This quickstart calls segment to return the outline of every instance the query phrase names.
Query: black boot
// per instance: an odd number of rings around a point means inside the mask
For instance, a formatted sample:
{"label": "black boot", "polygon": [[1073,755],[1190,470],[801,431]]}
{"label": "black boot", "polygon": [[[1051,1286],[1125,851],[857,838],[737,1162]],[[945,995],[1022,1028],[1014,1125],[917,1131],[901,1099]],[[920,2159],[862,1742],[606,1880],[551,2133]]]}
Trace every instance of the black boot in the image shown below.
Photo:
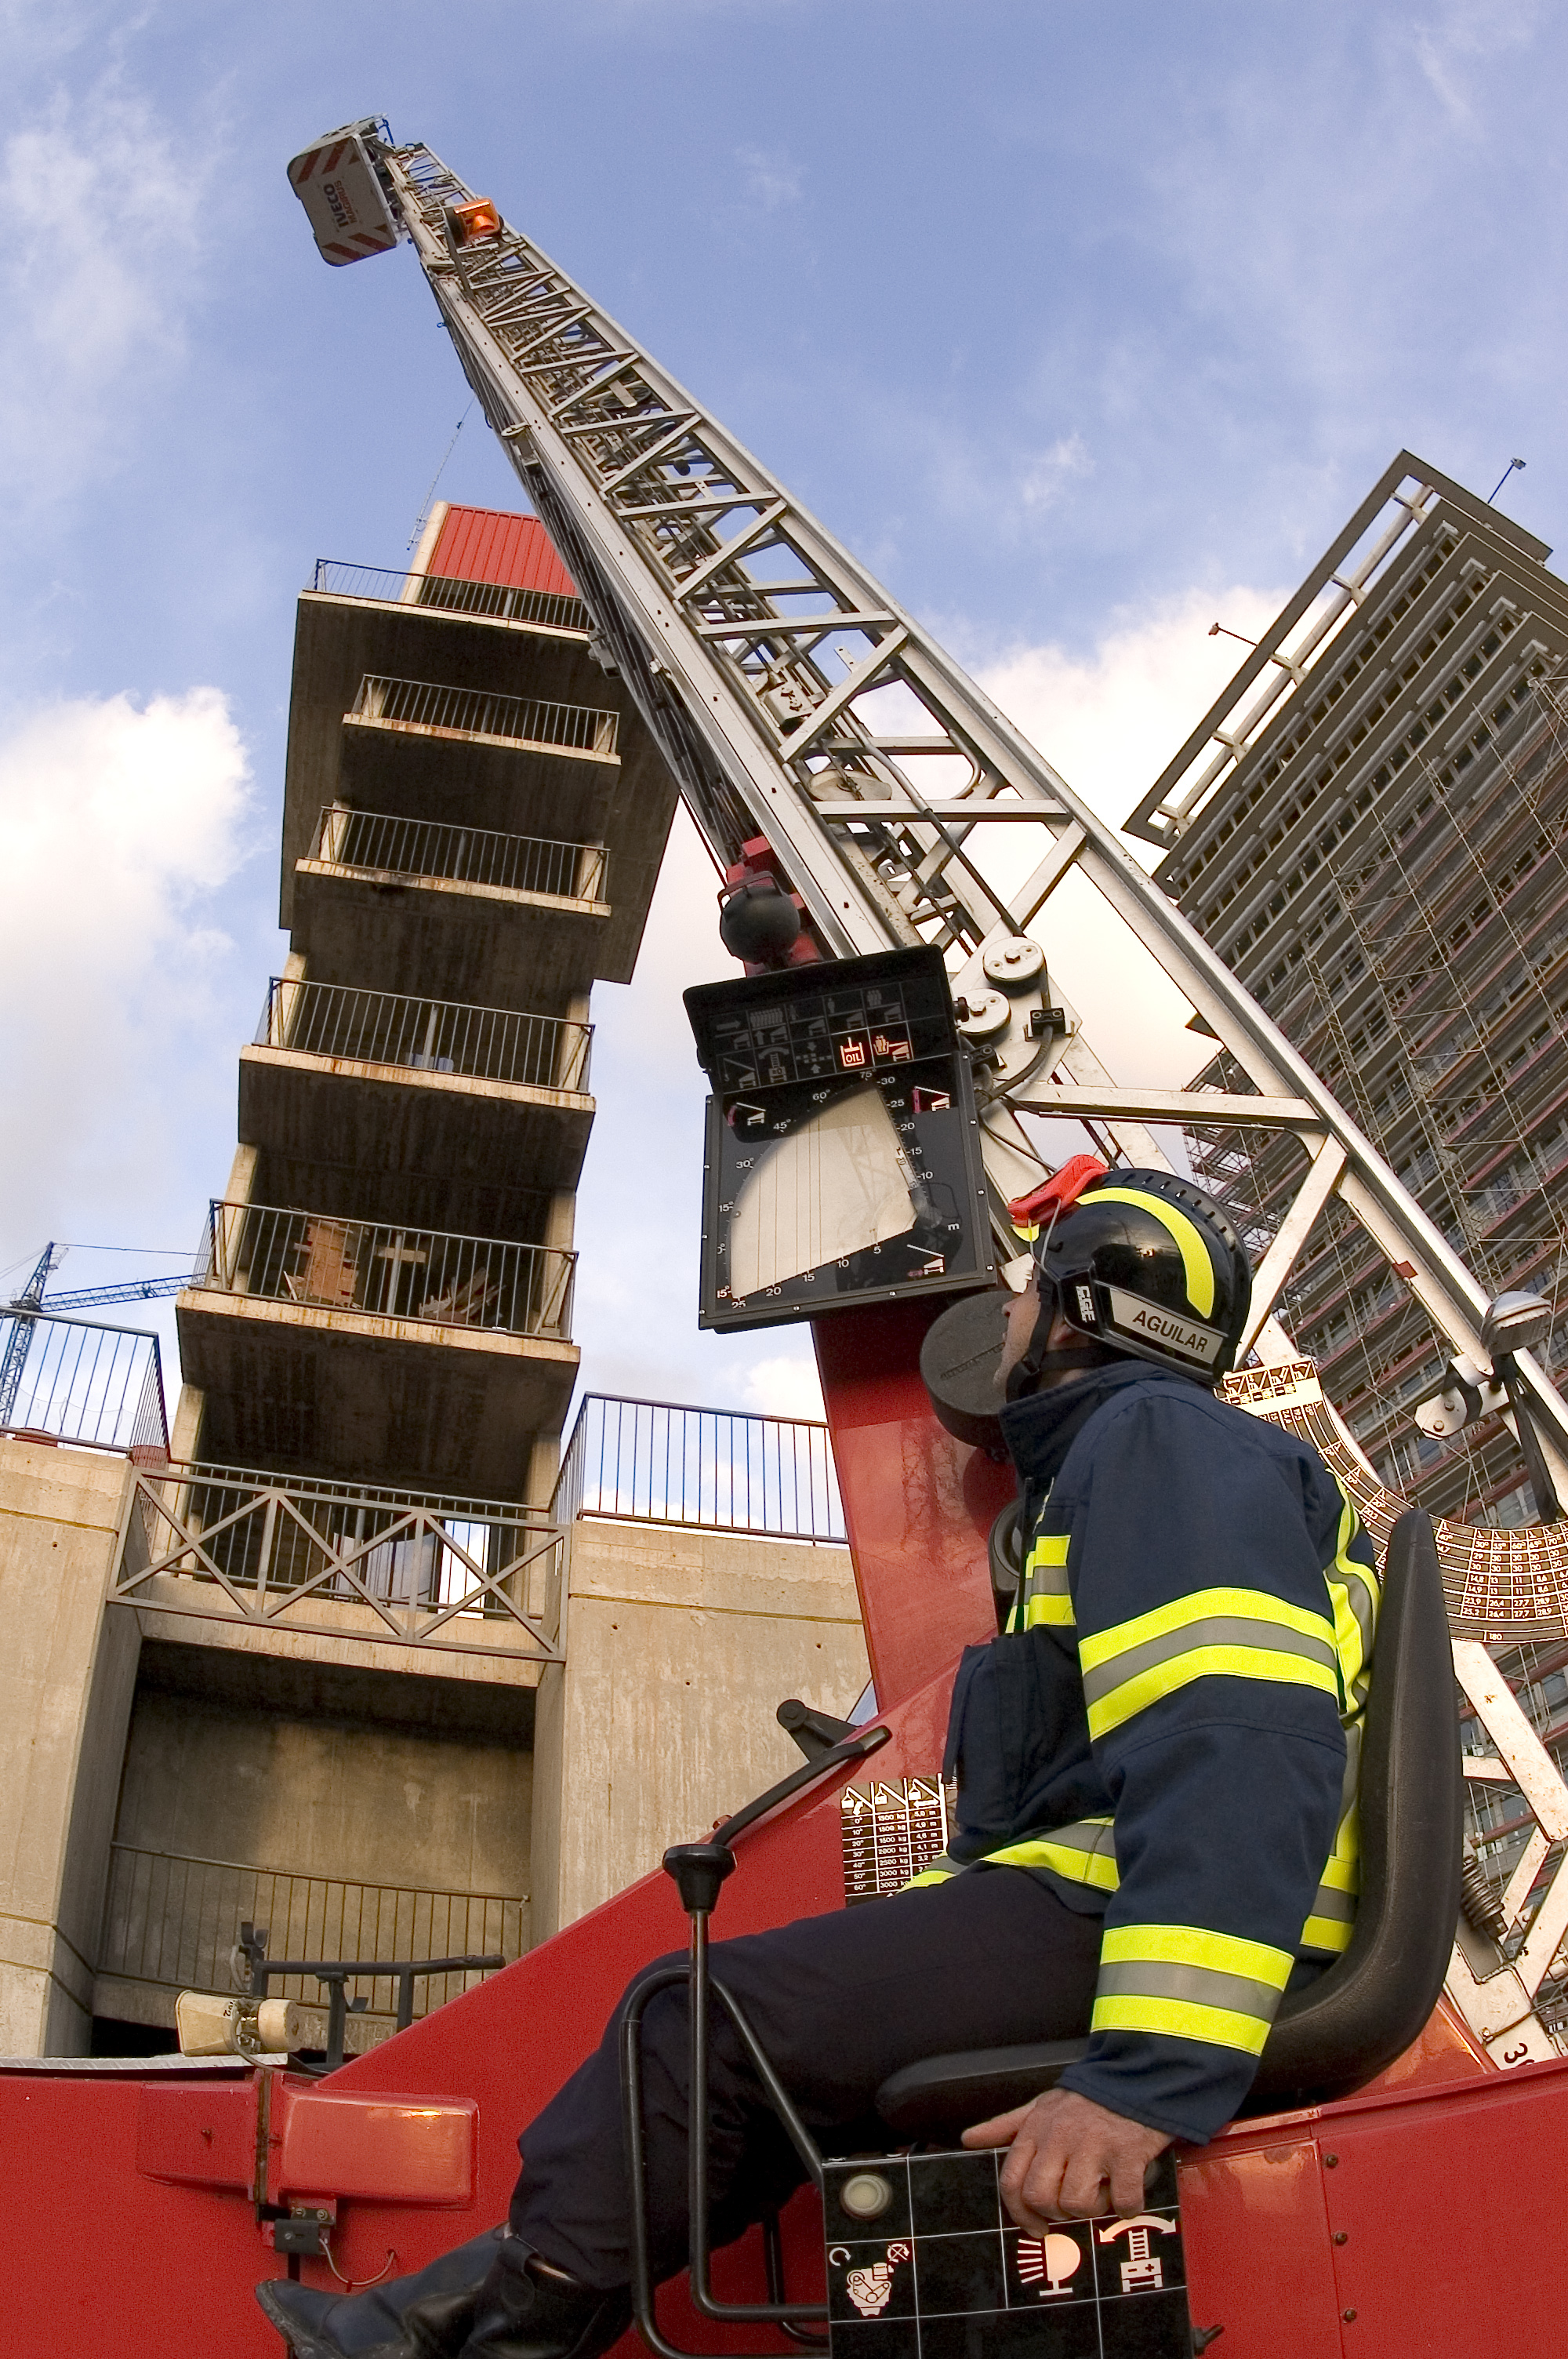
{"label": "black boot", "polygon": [[268,2279],[255,2288],[258,2302],[297,2359],[456,2359],[473,2326],[477,2298],[495,2258],[503,2230],[497,2228],[445,2254],[420,2271],[380,2283],[352,2296],[311,2288],[286,2278]]}
{"label": "black boot", "polygon": [[519,2238],[503,2237],[479,2295],[470,2335],[460,2359],[598,2359],[625,2331],[631,2321],[631,2299],[626,2288],[605,2291],[587,2287],[539,2261]]}

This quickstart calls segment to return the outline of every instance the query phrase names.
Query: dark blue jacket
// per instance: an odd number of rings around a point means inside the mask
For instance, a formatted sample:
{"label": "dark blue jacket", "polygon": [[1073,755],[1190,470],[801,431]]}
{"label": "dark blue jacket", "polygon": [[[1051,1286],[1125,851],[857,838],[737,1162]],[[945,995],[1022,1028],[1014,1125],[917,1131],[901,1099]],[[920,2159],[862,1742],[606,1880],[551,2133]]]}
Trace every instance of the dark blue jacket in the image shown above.
{"label": "dark blue jacket", "polygon": [[1245,2094],[1281,1992],[1346,1945],[1354,1917],[1357,1864],[1354,1792],[1378,1596],[1374,1559],[1349,1505],[1316,1451],[1291,1433],[1224,1405],[1194,1381],[1144,1363],[1121,1362],[1006,1408],[1002,1427],[1024,1490],[1025,1574],[1007,1633],[965,1653],[950,1715],[948,1768],[959,1780],[953,1864],[1009,1865],[1042,1875],[1069,1907],[1103,1915],[1101,1968],[1088,2057],[1063,2084],[1169,2135],[1203,2140],[1231,2116]]}

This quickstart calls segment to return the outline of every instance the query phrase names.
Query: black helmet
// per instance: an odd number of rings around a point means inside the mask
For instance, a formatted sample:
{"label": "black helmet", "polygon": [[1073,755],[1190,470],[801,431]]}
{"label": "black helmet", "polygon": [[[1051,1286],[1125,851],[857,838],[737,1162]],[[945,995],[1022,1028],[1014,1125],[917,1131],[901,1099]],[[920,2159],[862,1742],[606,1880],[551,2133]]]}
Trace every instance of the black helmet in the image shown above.
{"label": "black helmet", "polygon": [[1237,1235],[1215,1200],[1194,1184],[1164,1170],[1115,1168],[1092,1182],[1039,1236],[1033,1247],[1044,1306],[1104,1351],[1149,1360],[1213,1385],[1232,1368],[1250,1301],[1252,1270]]}

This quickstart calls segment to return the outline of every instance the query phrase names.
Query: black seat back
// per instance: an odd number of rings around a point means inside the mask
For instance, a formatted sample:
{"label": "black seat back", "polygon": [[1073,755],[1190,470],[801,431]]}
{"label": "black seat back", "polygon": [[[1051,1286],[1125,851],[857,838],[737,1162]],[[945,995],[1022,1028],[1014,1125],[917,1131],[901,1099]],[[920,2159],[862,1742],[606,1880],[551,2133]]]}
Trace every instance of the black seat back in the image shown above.
{"label": "black seat back", "polygon": [[[1263,2051],[1249,2105],[1333,2099],[1364,2085],[1410,2048],[1429,2018],[1444,1984],[1460,1906],[1463,1774],[1451,1645],[1433,1524],[1425,1513],[1411,1508],[1396,1522],[1389,1544],[1363,1747],[1360,1784],[1361,1891],[1351,1944],[1313,1984],[1284,1998]],[[1086,2052],[1080,2039],[934,2058],[906,2068],[883,2083],[876,2101],[882,2119],[902,2136],[952,2137],[968,2124],[1031,2101]]]}
{"label": "black seat back", "polygon": [[1463,1774],[1451,1645],[1433,1528],[1427,1514],[1411,1508],[1395,1524],[1388,1547],[1360,1779],[1361,1892],[1352,1940],[1345,1954],[1311,1986],[1284,1999],[1262,2054],[1253,2098],[1300,2093],[1316,2097],[1344,2096],[1373,2078],[1412,2043],[1430,2017],[1443,1986],[1460,1906]]}

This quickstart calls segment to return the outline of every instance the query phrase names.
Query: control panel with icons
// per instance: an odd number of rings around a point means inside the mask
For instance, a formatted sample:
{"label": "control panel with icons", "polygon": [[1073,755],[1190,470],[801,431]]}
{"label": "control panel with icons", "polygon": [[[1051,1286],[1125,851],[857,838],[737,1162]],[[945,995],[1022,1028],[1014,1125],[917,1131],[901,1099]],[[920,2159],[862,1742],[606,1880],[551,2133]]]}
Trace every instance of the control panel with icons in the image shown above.
{"label": "control panel with icons", "polygon": [[983,1287],[995,1279],[969,1060],[958,1038],[941,953],[924,947],[690,989],[685,995],[701,1060],[715,1092],[708,1107],[700,1323],[721,1330],[766,1326],[899,1295]]}

